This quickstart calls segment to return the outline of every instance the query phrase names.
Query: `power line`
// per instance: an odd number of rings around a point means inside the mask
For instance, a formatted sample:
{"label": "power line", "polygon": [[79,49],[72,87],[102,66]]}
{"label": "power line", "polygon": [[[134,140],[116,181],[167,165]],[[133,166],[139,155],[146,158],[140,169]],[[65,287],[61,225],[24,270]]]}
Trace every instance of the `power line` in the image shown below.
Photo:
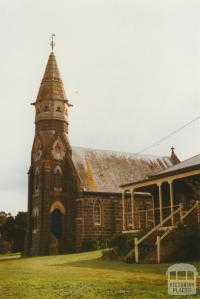
{"label": "power line", "polygon": [[159,144],[164,141],[168,139],[172,136],[184,129],[193,123],[200,119],[200,116],[199,116],[195,118],[181,127],[175,130],[169,134],[162,138],[150,145],[146,147],[140,151],[135,154],[136,155],[140,154]]}

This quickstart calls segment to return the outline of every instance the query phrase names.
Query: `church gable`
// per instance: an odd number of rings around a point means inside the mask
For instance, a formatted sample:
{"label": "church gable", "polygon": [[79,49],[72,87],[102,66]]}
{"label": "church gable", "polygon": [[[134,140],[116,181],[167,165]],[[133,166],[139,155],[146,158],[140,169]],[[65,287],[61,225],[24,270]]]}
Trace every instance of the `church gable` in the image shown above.
{"label": "church gable", "polygon": [[76,169],[80,178],[82,185],[86,191],[109,192],[116,192],[120,191],[119,186],[126,183],[140,180],[144,179],[153,174],[155,174],[172,166],[174,163],[171,158],[167,157],[163,157],[146,155],[136,155],[128,153],[111,151],[107,150],[100,150],[77,147],[72,147],[72,158]]}

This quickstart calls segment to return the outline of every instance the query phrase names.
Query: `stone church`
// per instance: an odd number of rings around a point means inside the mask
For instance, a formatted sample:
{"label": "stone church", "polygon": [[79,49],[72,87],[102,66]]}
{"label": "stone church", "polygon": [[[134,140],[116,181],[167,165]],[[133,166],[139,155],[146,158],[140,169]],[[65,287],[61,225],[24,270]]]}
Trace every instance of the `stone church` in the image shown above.
{"label": "stone church", "polygon": [[[30,256],[44,255],[80,251],[83,240],[99,237],[108,237],[122,231],[122,208],[120,186],[126,183],[145,179],[149,176],[171,167],[179,161],[174,152],[170,157],[163,157],[144,155],[136,155],[127,153],[78,147],[71,147],[68,132],[69,120],[68,116],[71,105],[66,96],[56,61],[55,54],[51,51],[36,100],[32,105],[35,107],[35,135],[32,148],[30,168],[28,172],[28,222],[24,254]],[[149,193],[137,192],[135,196],[136,209],[144,209],[152,206],[152,198]],[[126,216],[129,225],[129,209]]]}

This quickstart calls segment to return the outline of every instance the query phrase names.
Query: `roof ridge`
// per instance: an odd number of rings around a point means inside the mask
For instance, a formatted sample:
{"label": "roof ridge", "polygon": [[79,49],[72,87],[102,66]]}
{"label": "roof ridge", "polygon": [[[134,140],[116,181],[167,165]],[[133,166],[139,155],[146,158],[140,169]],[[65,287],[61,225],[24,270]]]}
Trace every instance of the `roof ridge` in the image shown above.
{"label": "roof ridge", "polygon": [[[198,155],[195,155],[182,161],[179,163],[172,166],[167,169],[161,171],[156,174],[151,175],[149,178],[153,178],[160,175],[169,173],[173,171],[177,171],[179,169],[185,169],[191,167],[191,165],[187,165],[187,162],[194,159],[198,157],[200,157],[200,154],[196,154]],[[192,166],[197,165],[199,165],[200,163],[194,163],[196,164],[192,164]],[[186,163],[186,167],[185,165]]]}
{"label": "roof ridge", "polygon": [[72,146],[72,150],[74,148],[79,149],[90,150],[94,151],[109,152],[117,153],[126,154],[137,157],[137,156],[139,157],[143,157],[141,156],[145,157],[160,158],[165,158],[170,159],[170,156],[155,155],[149,154],[140,154],[128,152],[121,151],[117,150],[107,149],[93,148],[89,147],[77,146]]}
{"label": "roof ridge", "polygon": [[[198,155],[195,155],[180,162],[179,164],[183,163],[184,162],[194,158],[198,156],[200,156],[200,154],[196,154]],[[175,166],[175,165],[174,164],[174,166]]]}

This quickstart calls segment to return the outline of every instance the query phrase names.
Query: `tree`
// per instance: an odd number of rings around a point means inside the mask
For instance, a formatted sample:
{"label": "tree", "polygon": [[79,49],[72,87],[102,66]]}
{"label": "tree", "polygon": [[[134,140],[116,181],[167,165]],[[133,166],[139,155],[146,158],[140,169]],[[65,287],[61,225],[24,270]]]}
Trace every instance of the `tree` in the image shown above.
{"label": "tree", "polygon": [[27,217],[27,213],[25,212],[17,212],[19,213],[15,216],[14,223],[14,228],[13,245],[13,249],[12,247],[13,252],[21,251],[23,250],[25,235],[26,231]]}
{"label": "tree", "polygon": [[12,222],[14,222],[11,220],[14,220],[10,213],[8,214],[2,211],[0,213],[0,253],[6,253],[11,251],[12,247],[11,235],[9,239],[8,236],[9,236],[9,232],[10,230],[10,235],[13,228]]}
{"label": "tree", "polygon": [[12,251],[13,252],[22,251],[23,249],[25,235],[26,227],[26,223],[27,213],[23,212],[18,212],[18,213],[14,218],[9,212],[8,214],[4,212],[0,212],[0,253],[4,253]]}

